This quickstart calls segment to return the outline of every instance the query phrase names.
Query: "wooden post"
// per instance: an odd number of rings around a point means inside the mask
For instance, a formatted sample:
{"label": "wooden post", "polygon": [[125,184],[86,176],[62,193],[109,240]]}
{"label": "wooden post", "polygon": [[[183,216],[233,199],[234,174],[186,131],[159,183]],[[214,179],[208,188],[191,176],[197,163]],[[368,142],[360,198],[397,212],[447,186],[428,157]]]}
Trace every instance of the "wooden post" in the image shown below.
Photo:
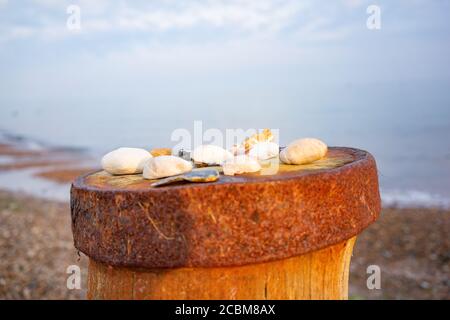
{"label": "wooden post", "polygon": [[348,286],[349,266],[353,247],[356,237],[332,246],[300,256],[282,260],[238,267],[199,268],[152,269],[115,268],[91,259],[89,264],[88,299],[145,299],[184,300],[209,299],[216,300],[227,299],[250,300],[281,299],[310,300],[325,299],[342,300],[348,298]]}
{"label": "wooden post", "polygon": [[372,156],[364,151],[347,148],[330,148],[326,158],[308,166],[282,166],[273,176],[243,175],[235,177],[222,176],[218,182],[203,184],[181,184],[156,188],[148,186],[152,181],[145,180],[140,176],[112,176],[101,171],[78,178],[72,186],[71,197],[72,227],[76,247],[90,257],[88,288],[88,299],[347,299],[350,260],[356,236],[379,216],[380,206],[376,165]]}

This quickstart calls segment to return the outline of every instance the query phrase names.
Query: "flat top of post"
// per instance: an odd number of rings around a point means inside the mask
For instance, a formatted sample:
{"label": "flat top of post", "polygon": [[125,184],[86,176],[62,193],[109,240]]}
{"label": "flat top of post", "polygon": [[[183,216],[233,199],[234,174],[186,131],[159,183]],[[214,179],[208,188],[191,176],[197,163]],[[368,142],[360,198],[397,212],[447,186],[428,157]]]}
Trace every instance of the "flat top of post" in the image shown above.
{"label": "flat top of post", "polygon": [[[217,182],[209,183],[208,184],[218,185],[232,183],[243,183],[273,181],[294,178],[299,178],[306,175],[321,172],[338,168],[364,160],[367,155],[365,151],[349,148],[330,147],[328,153],[324,158],[309,164],[301,165],[289,165],[281,163],[278,157],[264,161],[260,161],[262,166],[262,171],[255,173],[249,173],[232,176],[228,176],[221,174],[220,178]],[[153,188],[149,185],[158,180],[147,180],[143,178],[141,174],[129,175],[112,175],[102,170],[82,176],[73,183],[79,188],[90,188],[100,190],[107,190],[111,191],[118,190],[138,190],[147,191]],[[202,184],[196,184],[181,182],[165,186],[164,188],[184,187],[187,188],[197,187]],[[193,170],[201,170],[215,168],[221,172],[221,167],[217,167],[197,168]]]}

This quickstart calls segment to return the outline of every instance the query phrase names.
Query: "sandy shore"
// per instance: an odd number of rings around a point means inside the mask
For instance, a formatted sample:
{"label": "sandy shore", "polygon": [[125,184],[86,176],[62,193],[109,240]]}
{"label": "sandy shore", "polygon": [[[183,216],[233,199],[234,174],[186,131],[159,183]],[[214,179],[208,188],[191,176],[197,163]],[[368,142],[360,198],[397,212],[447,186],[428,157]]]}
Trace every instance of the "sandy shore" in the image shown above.
{"label": "sandy shore", "polygon": [[[430,209],[385,209],[379,221],[367,229],[358,239],[351,264],[350,295],[351,299],[450,299],[450,239],[450,212]],[[85,297],[87,258],[83,255],[78,256],[73,246],[70,225],[70,213],[68,204],[42,200],[14,193],[0,191],[0,298],[13,299],[81,299]],[[68,290],[66,286],[66,268],[74,264],[82,268],[82,290]],[[381,290],[368,290],[366,284],[366,267],[374,264],[380,266],[382,275]]]}

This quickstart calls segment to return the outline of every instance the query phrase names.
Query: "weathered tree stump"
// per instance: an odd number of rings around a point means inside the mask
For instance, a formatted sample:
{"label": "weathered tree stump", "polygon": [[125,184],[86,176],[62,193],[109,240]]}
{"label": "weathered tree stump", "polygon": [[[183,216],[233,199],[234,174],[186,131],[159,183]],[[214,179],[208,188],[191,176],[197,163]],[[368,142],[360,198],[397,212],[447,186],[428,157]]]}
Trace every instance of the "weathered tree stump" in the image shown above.
{"label": "weathered tree stump", "polygon": [[88,298],[95,299],[347,299],[350,256],[356,236],[379,216],[380,204],[376,164],[372,156],[364,151],[348,148],[330,148],[326,158],[309,165],[290,166],[282,165],[274,171],[274,161],[266,164],[262,173],[234,176],[222,176],[218,182],[203,184],[182,183],[158,188],[149,187],[152,182],[139,176],[113,176],[101,171],[80,177],[73,183],[71,194],[72,225],[75,247],[90,257],[88,289]]}

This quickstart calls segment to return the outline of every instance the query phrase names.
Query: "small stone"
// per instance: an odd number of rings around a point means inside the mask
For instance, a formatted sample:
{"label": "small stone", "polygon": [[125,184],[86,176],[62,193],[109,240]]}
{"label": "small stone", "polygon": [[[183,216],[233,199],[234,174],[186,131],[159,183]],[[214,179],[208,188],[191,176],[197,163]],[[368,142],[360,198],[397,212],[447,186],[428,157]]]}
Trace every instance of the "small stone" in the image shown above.
{"label": "small stone", "polygon": [[104,170],[113,175],[134,174],[142,173],[145,162],[152,158],[152,155],[148,151],[144,149],[134,148],[120,148],[110,152],[103,157],[101,163]]}
{"label": "small stone", "polygon": [[227,150],[217,146],[213,145],[201,145],[194,149],[192,154],[192,158],[196,163],[200,163],[210,165],[219,165],[223,164],[227,160],[233,158],[233,154]]}
{"label": "small stone", "polygon": [[169,148],[155,148],[150,151],[150,152],[153,157],[155,157],[165,155],[172,155],[172,150]]}
{"label": "small stone", "polygon": [[280,159],[283,163],[288,164],[293,164],[297,165],[306,164],[316,161],[322,158],[326,155],[327,151],[327,145],[323,142],[317,139],[311,138],[305,138],[303,139],[299,139],[292,142],[284,149],[280,153]]}
{"label": "small stone", "polygon": [[279,154],[279,145],[273,142],[260,142],[253,146],[253,147],[249,152],[249,156],[253,157],[259,160],[267,160],[278,156]]}
{"label": "small stone", "polygon": [[223,165],[223,171],[225,175],[233,175],[237,174],[257,172],[261,170],[261,166],[257,160],[251,157],[244,155],[240,155],[226,161]]}
{"label": "small stone", "polygon": [[173,176],[188,172],[192,170],[193,166],[191,162],[185,160],[175,156],[158,156],[151,159],[145,163],[143,171],[143,177],[146,179],[156,179]]}
{"label": "small stone", "polygon": [[432,286],[431,285],[428,281],[421,281],[420,283],[420,287],[423,289],[428,289]]}

